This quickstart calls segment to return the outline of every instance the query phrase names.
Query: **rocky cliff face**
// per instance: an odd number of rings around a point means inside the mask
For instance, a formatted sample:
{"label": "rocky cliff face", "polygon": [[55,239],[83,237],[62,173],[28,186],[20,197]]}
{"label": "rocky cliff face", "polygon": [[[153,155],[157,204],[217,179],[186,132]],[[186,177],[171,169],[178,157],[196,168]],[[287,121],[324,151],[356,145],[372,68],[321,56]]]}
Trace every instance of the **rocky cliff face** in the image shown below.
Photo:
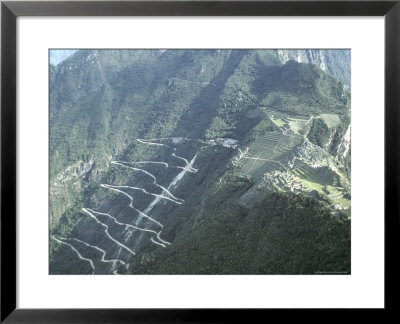
{"label": "rocky cliff face", "polygon": [[350,153],[351,133],[351,125],[349,125],[346,132],[343,137],[337,149],[337,157],[341,160],[343,160],[348,157],[349,153]]}
{"label": "rocky cliff face", "polygon": [[335,50],[313,49],[301,49],[287,50],[283,49],[281,50],[277,50],[279,59],[283,64],[290,60],[296,61],[299,63],[311,63],[316,65],[326,72],[342,81],[349,90],[351,87],[351,79],[350,75],[351,65],[351,50]]}

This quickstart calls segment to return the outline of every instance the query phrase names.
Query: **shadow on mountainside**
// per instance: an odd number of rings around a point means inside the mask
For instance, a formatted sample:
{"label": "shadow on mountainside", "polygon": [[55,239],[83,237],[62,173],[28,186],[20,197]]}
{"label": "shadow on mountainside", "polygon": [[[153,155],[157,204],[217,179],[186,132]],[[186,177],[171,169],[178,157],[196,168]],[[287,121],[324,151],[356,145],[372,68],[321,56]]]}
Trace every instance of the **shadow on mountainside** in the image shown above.
{"label": "shadow on mountainside", "polygon": [[246,53],[246,50],[233,50],[230,55],[224,66],[217,76],[211,81],[191,103],[186,113],[182,117],[174,131],[172,136],[181,136],[198,139],[203,138],[205,132],[212,122],[217,113],[218,107],[218,99],[224,90],[224,87],[230,77],[239,65],[243,57]]}

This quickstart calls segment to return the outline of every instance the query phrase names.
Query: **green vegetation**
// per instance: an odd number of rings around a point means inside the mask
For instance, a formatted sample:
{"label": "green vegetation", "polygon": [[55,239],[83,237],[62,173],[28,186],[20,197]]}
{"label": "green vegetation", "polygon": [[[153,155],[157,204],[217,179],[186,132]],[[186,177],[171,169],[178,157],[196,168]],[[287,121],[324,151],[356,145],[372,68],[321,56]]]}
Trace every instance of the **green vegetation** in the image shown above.
{"label": "green vegetation", "polygon": [[196,227],[187,231],[175,240],[171,248],[138,255],[131,269],[132,273],[139,274],[252,274],[311,274],[329,272],[342,272],[350,274],[350,224],[348,220],[337,221],[330,216],[330,212],[320,203],[313,199],[302,196],[275,193],[270,195],[250,210],[239,205],[231,204],[231,200],[226,201],[215,199],[204,209],[206,215]]}
{"label": "green vegetation", "polygon": [[277,131],[274,131],[261,136],[254,141],[248,149],[248,154],[241,160],[241,172],[246,175],[257,178],[262,177],[264,173],[273,170],[279,170],[284,171],[287,169],[282,163],[284,160],[293,149],[301,143],[300,139],[294,136],[290,137],[283,135]]}
{"label": "green vegetation", "polygon": [[313,143],[321,147],[324,147],[330,135],[330,133],[329,128],[325,122],[322,118],[314,118],[312,122],[312,125],[310,131],[308,135],[308,139]]}
{"label": "green vegetation", "polygon": [[[118,273],[179,274],[311,274],[322,272],[350,272],[350,153],[339,159],[337,153],[350,123],[350,96],[342,83],[314,65],[292,62],[281,64],[276,50],[80,50],[57,66],[50,66],[50,235],[77,238],[105,250],[107,258],[120,258],[130,264],[128,268],[118,268]],[[50,274],[91,274],[92,269],[87,261],[79,259],[69,246],[50,239]],[[111,273],[112,265],[99,261],[100,253],[74,243],[85,256],[96,259],[96,273]],[[146,218],[140,212],[147,210],[157,195],[164,194],[167,187],[182,203],[162,199],[150,209]],[[100,225],[81,208],[89,208],[102,213]],[[133,256],[104,233],[106,226],[111,236],[137,253]],[[119,193],[100,184],[124,186]],[[161,226],[154,222],[162,224],[161,240],[146,230],[159,231]],[[139,227],[128,236],[126,224]],[[172,183],[185,168],[187,172],[176,184]],[[194,171],[185,164],[195,158]],[[151,139],[152,144],[142,143],[136,139]],[[127,161],[122,166],[111,161]]]}
{"label": "green vegetation", "polygon": [[276,126],[281,127],[286,125],[286,124],[282,119],[278,118],[274,118],[272,114],[270,118]]}
{"label": "green vegetation", "polygon": [[321,117],[323,119],[325,123],[328,127],[329,128],[337,127],[340,123],[340,119],[338,115],[334,114],[321,114],[320,118]]}
{"label": "green vegetation", "polygon": [[290,129],[296,134],[301,135],[304,133],[304,129],[308,121],[309,120],[304,119],[292,118],[288,118]]}
{"label": "green vegetation", "polygon": [[349,96],[343,88],[343,84],[331,77],[314,65],[297,63],[293,61],[289,61],[281,67],[273,66],[267,67],[260,72],[258,78],[253,82],[254,90],[262,99],[261,103],[267,107],[279,111],[309,116],[321,113],[337,113],[341,114],[345,113],[346,107],[349,102]]}

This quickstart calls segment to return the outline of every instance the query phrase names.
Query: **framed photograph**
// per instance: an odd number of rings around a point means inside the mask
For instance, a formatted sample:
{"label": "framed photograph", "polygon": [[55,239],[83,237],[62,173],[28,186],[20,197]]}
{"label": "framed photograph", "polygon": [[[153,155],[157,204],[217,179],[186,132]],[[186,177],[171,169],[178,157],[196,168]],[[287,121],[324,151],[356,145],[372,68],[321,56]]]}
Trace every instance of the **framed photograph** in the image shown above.
{"label": "framed photograph", "polygon": [[270,309],[393,309],[398,280],[391,262],[398,246],[399,84],[399,1],[127,1],[123,2],[3,1],[1,9],[1,320],[7,323],[32,322],[198,322],[237,322],[238,309],[247,316]]}

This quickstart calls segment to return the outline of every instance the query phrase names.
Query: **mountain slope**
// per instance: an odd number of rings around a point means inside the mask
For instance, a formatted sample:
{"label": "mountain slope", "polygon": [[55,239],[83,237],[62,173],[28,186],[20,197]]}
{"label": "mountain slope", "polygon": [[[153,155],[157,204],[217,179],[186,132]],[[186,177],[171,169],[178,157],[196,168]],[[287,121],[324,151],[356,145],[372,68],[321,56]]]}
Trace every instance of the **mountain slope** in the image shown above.
{"label": "mountain slope", "polygon": [[351,50],[342,50],[310,49],[298,49],[296,50],[278,50],[278,55],[281,62],[285,63],[289,60],[293,60],[299,63],[310,63],[316,65],[329,74],[343,82],[349,90],[351,87]]}
{"label": "mountain slope", "polygon": [[131,268],[134,274],[273,274],[279,273],[292,274],[311,274],[329,272],[344,272],[348,273],[350,265],[350,228],[348,220],[337,221],[329,217],[329,213],[315,200],[302,196],[275,193],[268,196],[261,202],[249,210],[239,205],[230,205],[222,201],[211,204],[203,212],[213,217],[205,217],[197,226],[178,238],[168,251],[159,250],[149,253],[143,253],[137,256]]}
{"label": "mountain slope", "polygon": [[[341,81],[334,78],[315,65],[288,61],[283,64],[278,50],[81,50],[50,70],[50,273],[120,274],[131,273],[312,273],[320,271],[350,271],[349,254],[350,178],[350,95]],[[213,246],[216,255],[212,262],[206,260]],[[296,235],[296,242],[287,242],[289,235]],[[289,255],[295,255],[293,262],[289,262]]]}

